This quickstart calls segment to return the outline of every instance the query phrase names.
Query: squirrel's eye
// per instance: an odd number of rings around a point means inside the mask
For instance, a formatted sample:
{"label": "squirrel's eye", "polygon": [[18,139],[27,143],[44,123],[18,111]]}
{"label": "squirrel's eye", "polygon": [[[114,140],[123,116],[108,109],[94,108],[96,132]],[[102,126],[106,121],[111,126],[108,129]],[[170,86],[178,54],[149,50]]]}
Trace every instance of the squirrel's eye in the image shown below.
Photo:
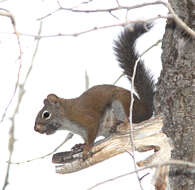
{"label": "squirrel's eye", "polygon": [[42,118],[48,120],[46,119],[50,119],[51,115],[46,109],[42,114]]}

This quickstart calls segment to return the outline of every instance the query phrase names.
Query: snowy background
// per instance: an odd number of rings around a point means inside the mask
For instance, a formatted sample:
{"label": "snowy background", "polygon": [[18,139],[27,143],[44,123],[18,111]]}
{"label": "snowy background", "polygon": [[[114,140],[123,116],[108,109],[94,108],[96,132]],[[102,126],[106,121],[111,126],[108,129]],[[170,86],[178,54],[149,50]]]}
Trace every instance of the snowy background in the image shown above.
{"label": "snowy background", "polygon": [[[41,38],[39,48],[34,61],[34,65],[28,80],[25,86],[25,93],[20,106],[19,112],[16,117],[15,124],[15,142],[12,162],[20,162],[41,156],[50,152],[60,144],[68,133],[67,131],[60,131],[50,136],[42,135],[35,132],[33,128],[36,115],[42,106],[44,98],[50,93],[54,93],[61,97],[68,98],[78,97],[85,89],[85,72],[87,72],[89,79],[89,86],[100,84],[112,84],[121,75],[121,70],[118,65],[113,52],[113,40],[116,39],[123,27],[111,27],[106,29],[94,31],[74,37],[67,36],[59,37],[49,37]],[[84,190],[89,188],[97,183],[134,170],[133,162],[130,154],[124,153],[94,166],[75,173],[62,175],[55,173],[55,165],[51,163],[51,156],[31,162],[17,165],[11,165],[7,190],[24,189],[32,190],[37,189],[44,189],[51,190],[55,189]],[[32,1],[20,0],[5,0],[0,2],[0,7],[9,10],[15,17],[17,31],[23,34],[20,37],[22,52],[23,52],[21,60],[22,68],[20,74],[20,83],[22,83],[28,69],[31,64],[36,41],[31,35],[37,35],[40,24],[40,18],[56,10],[59,6],[56,0],[36,0]],[[113,12],[118,19],[114,18],[110,13],[74,13],[70,11],[61,10],[42,20],[42,36],[57,34],[72,34],[87,30],[91,28],[125,22],[126,16],[126,11],[121,11]],[[0,99],[0,119],[13,93],[18,74],[19,62],[18,60],[19,52],[18,44],[15,35],[13,35],[13,27],[9,18],[0,16],[0,84],[1,88]],[[17,91],[4,119],[0,124],[0,148],[1,152],[0,161],[0,188],[3,188],[7,165],[6,161],[9,157],[8,145],[11,123],[10,118],[13,114],[18,98],[18,91]],[[148,47],[163,37],[165,20],[160,19],[155,21],[155,25],[151,31],[139,39],[137,45],[138,52],[142,52]],[[60,2],[62,6],[67,8],[75,7],[79,9],[104,9],[117,6],[116,0],[94,0],[87,4],[80,4],[82,0],[67,0]],[[148,19],[160,15],[166,15],[166,10],[163,6],[155,5],[129,11],[127,19],[132,20]],[[140,189],[136,176],[131,175],[105,184],[95,189],[109,189]],[[161,44],[154,48],[144,57],[145,63],[150,69],[157,79],[161,69]],[[75,134],[74,137],[58,150],[58,152],[70,149],[74,144],[82,142],[82,139]],[[150,172],[142,181],[144,189],[153,189],[150,183],[153,173],[149,170],[141,172],[140,176]],[[117,85],[125,88],[129,88],[129,84],[126,78],[122,78]],[[119,1],[123,5],[134,5],[139,1]],[[136,154],[136,159],[143,159],[145,154]],[[139,3],[145,2],[140,0]]]}

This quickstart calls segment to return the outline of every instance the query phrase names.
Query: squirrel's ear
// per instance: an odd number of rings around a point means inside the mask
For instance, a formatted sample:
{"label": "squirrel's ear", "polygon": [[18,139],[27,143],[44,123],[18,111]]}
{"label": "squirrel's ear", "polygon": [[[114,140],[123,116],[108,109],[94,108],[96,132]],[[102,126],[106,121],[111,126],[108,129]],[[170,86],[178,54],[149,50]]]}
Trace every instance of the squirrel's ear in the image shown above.
{"label": "squirrel's ear", "polygon": [[48,98],[44,101],[44,104],[47,100],[50,104],[57,104],[59,102],[59,98],[54,94],[50,94],[46,97]]}
{"label": "squirrel's ear", "polygon": [[47,99],[44,99],[44,105],[48,105],[49,103]]}

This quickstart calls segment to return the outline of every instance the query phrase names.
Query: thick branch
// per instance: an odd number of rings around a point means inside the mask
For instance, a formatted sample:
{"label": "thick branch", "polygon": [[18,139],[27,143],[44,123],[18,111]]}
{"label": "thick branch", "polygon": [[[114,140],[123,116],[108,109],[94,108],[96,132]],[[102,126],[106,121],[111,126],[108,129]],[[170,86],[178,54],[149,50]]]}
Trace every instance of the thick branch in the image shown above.
{"label": "thick branch", "polygon": [[[129,130],[129,124],[123,124],[119,125],[117,129],[118,134],[113,136],[98,143],[92,148],[92,156],[85,160],[82,159],[82,152],[74,153],[73,151],[65,152],[58,153],[53,156],[53,162],[55,163],[62,164],[56,166],[56,172],[61,174],[65,174],[75,172],[83,169],[105,160],[122,153],[127,152],[125,151],[131,152],[133,147],[130,141],[131,136]],[[140,167],[145,167],[149,166],[153,164],[159,164],[170,160],[171,152],[172,148],[166,135],[162,133],[161,129],[163,125],[161,115],[146,121],[139,124],[133,125],[134,130],[133,133],[133,144],[136,151],[143,152],[148,151],[154,149],[154,154],[150,156],[144,160],[138,162],[137,165]],[[168,179],[169,166],[165,166],[163,167],[158,167],[155,172],[153,179],[153,183],[154,183],[157,190],[164,190],[166,187]]]}
{"label": "thick branch", "polygon": [[[53,161],[56,162],[64,164],[56,166],[56,172],[62,174],[74,172],[88,167],[107,159],[119,154],[127,151],[131,151],[132,148],[129,140],[130,136],[129,132],[126,129],[130,127],[125,125],[120,125],[118,130],[121,134],[119,135],[115,135],[110,138],[103,141],[97,144],[92,148],[93,156],[84,161],[82,159],[82,152],[76,154],[72,154],[72,152],[66,152],[61,158],[59,152],[59,156],[54,154]],[[165,134],[161,133],[162,123],[162,117],[157,117],[141,123],[133,126],[135,130],[134,133],[134,144],[136,151],[142,152],[143,151],[147,151],[152,149],[159,150],[145,160],[138,163],[139,166],[145,166],[149,164],[154,163],[161,161],[169,160],[171,147],[169,144],[168,139]],[[59,162],[59,157],[60,157],[61,161],[63,156],[63,162]]]}

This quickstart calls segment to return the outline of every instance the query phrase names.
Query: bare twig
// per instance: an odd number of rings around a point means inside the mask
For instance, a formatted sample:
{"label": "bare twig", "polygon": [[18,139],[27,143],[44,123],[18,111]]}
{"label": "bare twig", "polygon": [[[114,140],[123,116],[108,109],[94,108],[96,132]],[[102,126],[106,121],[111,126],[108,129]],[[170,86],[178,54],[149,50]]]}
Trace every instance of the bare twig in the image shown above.
{"label": "bare twig", "polygon": [[[132,6],[121,6],[118,1],[116,1],[118,6],[113,8],[105,9],[93,9],[87,10],[71,8],[65,8],[61,6],[57,9],[51,13],[48,14],[38,19],[40,20],[44,19],[59,11],[63,10],[68,11],[79,13],[89,13],[106,12],[111,13],[115,11],[121,10],[125,10],[128,11],[134,9],[143,7],[148,6],[155,5],[159,5],[159,4],[163,5],[168,9],[171,14],[172,20],[173,18],[175,22],[189,34],[194,38],[195,36],[195,31],[194,31],[183,22],[177,15],[174,11],[170,4],[162,0],[158,0],[156,1],[147,3],[143,3]],[[112,13],[111,15],[113,15]]]}
{"label": "bare twig", "polygon": [[[74,8],[78,7],[85,4],[88,4],[94,0],[88,0],[86,1],[80,2],[79,4],[74,6]],[[62,8],[62,6],[59,0],[57,0],[57,2],[60,8]]]}
{"label": "bare twig", "polygon": [[73,134],[72,133],[68,133],[68,134],[65,139],[62,143],[59,144],[61,145],[59,145],[52,151],[44,155],[34,158],[32,158],[32,159],[19,162],[10,162],[10,164],[18,164],[16,165],[28,163],[33,161],[43,159],[53,154],[54,153],[61,147],[69,140],[72,138]]}
{"label": "bare twig", "polygon": [[11,21],[13,26],[15,26],[15,20],[13,16],[10,12],[11,11],[9,11],[6,9],[0,8],[0,15],[3,16],[9,17]]}
{"label": "bare twig", "polygon": [[[5,189],[8,184],[9,175],[11,162],[14,149],[15,137],[15,119],[20,107],[23,96],[25,92],[24,87],[24,86],[26,83],[28,77],[29,77],[30,71],[31,71],[35,56],[38,49],[40,39],[37,39],[37,41],[34,53],[32,58],[31,67],[30,66],[29,70],[27,73],[24,81],[23,84],[19,85],[19,93],[17,103],[13,114],[11,118],[11,125],[9,135],[10,133],[9,142],[9,156],[7,168],[6,174],[4,182],[3,189],[1,190],[5,190]],[[38,36],[41,32],[42,24],[40,24],[40,28],[38,34]]]}
{"label": "bare twig", "polygon": [[[99,30],[101,30],[114,27],[123,27],[130,24],[140,22],[151,22],[158,19],[163,19],[172,18],[171,15],[165,16],[161,15],[157,15],[159,16],[152,17],[148,19],[141,19],[133,20],[126,22],[119,23],[115,24],[101,26],[97,27],[93,27],[83,31],[73,33],[65,34],[61,33],[48,35],[43,35],[39,36],[32,34],[23,33],[19,33],[20,36],[23,36],[37,38],[46,38],[63,37],[77,37],[84,34],[88,34],[87,33]],[[8,34],[13,34],[11,33],[5,33]],[[3,34],[2,32],[1,34]]]}
{"label": "bare twig", "polygon": [[85,90],[88,90],[89,88],[89,77],[87,71],[85,71]]}
{"label": "bare twig", "polygon": [[[47,35],[40,36],[38,37],[43,38],[60,37],[71,36],[76,37],[83,34],[87,34],[86,33],[98,30],[105,29],[113,27],[118,27],[122,26],[122,27],[131,23],[142,22],[147,22],[152,21],[163,18],[164,19],[169,19],[167,18],[174,19],[176,23],[180,26],[191,35],[194,37],[195,36],[195,32],[191,29],[176,15],[171,6],[171,5],[161,0],[156,1],[151,3],[145,3],[137,5],[131,6],[119,6],[114,8],[106,9],[86,10],[81,10],[70,8],[64,8],[60,5],[58,6],[60,7],[47,15],[38,19],[39,20],[43,19],[49,16],[50,16],[58,11],[63,9],[63,10],[75,12],[81,13],[79,12],[88,13],[106,12],[110,13],[113,11],[123,9],[128,10],[142,7],[152,5],[162,4],[163,5],[169,10],[171,14],[166,15],[168,16],[158,15],[149,19],[141,20],[130,21],[117,24],[108,25],[104,26],[95,27],[82,31],[74,33],[69,34],[57,33],[59,34]],[[20,32],[22,33],[18,33],[18,34],[23,36],[37,38],[38,36],[32,34],[28,34],[24,33]]]}
{"label": "bare twig", "polygon": [[[158,41],[142,53],[136,61],[134,68],[133,74],[132,76],[131,91],[131,95],[130,112],[130,140],[132,151],[134,167],[135,171],[137,170],[137,167],[134,155],[135,155],[135,149],[133,139],[134,139],[134,135],[132,125],[133,127],[132,117],[133,111],[134,95],[133,91],[134,89],[134,82],[136,74],[137,65],[138,65],[140,60],[143,56],[144,55],[151,49],[156,46],[162,41],[160,40],[158,40]],[[143,190],[143,188],[140,181],[139,175],[140,174],[136,173],[140,186],[141,189]]]}
{"label": "bare twig", "polygon": [[144,178],[150,174],[151,173],[147,173],[143,175],[140,179],[140,181],[144,179]]}
{"label": "bare twig", "polygon": [[162,163],[152,164],[147,166],[136,170],[136,171],[129,172],[125,174],[120,175],[115,177],[101,182],[89,188],[88,190],[91,190],[104,184],[121,178],[129,175],[136,174],[134,173],[139,172],[147,169],[158,168],[160,167],[173,165],[180,166],[185,166],[193,168],[195,168],[195,164],[192,162],[185,161],[179,160],[168,160],[170,161],[160,162]]}
{"label": "bare twig", "polygon": [[86,0],[88,1],[84,1],[73,7],[75,8],[85,4],[85,5],[90,3],[94,0]]}
{"label": "bare twig", "polygon": [[19,56],[17,60],[19,62],[19,66],[17,74],[17,79],[13,93],[3,113],[0,123],[3,122],[4,119],[6,115],[8,109],[12,102],[17,90],[19,82],[21,68],[22,66],[22,51],[20,39],[19,35],[16,29],[16,23],[14,18],[12,14],[8,10],[0,8],[0,14],[1,16],[5,16],[9,18],[10,18],[12,25],[13,25],[14,33],[16,36],[19,49]]}
{"label": "bare twig", "polygon": [[118,0],[116,0],[116,2],[119,8],[121,6]]}
{"label": "bare twig", "polygon": [[[130,138],[129,138],[131,146],[132,149],[131,149],[133,160],[134,170],[136,171],[137,169],[137,167],[135,159],[135,153],[134,138],[133,128],[132,125],[133,127],[132,116],[133,109],[134,97],[134,92],[133,94],[134,88],[134,81],[136,73],[137,65],[141,58],[141,55],[137,61],[136,59],[136,64],[135,62],[133,73],[131,85],[131,96],[130,109],[129,107],[130,111],[129,119],[130,121]],[[140,179],[138,172],[136,172],[136,175],[140,186],[140,189],[144,190],[143,189],[143,188],[139,179]]]}
{"label": "bare twig", "polygon": [[126,75],[123,73],[114,81],[113,85],[117,85],[115,84],[124,76]]}
{"label": "bare twig", "polygon": [[188,27],[186,23],[182,21],[174,11],[173,8],[172,8],[170,3],[166,3],[162,1],[162,4],[167,7],[172,16],[172,17],[176,23],[190,35],[194,38],[195,38],[195,31],[193,31],[189,26]]}
{"label": "bare twig", "polygon": [[63,7],[60,5],[59,4],[59,8],[53,11],[53,12],[46,15],[40,18],[37,19],[40,20],[41,20],[46,18],[59,11],[69,11],[77,13],[97,13],[101,12],[103,13],[107,12],[110,13],[114,11],[123,10],[128,10],[128,11],[130,10],[139,8],[152,5],[165,4],[161,1],[157,1],[153,2],[143,3],[131,6],[123,6],[119,5],[119,4],[118,2],[118,6],[113,8],[105,9],[90,9],[86,10],[82,9],[68,8]]}

